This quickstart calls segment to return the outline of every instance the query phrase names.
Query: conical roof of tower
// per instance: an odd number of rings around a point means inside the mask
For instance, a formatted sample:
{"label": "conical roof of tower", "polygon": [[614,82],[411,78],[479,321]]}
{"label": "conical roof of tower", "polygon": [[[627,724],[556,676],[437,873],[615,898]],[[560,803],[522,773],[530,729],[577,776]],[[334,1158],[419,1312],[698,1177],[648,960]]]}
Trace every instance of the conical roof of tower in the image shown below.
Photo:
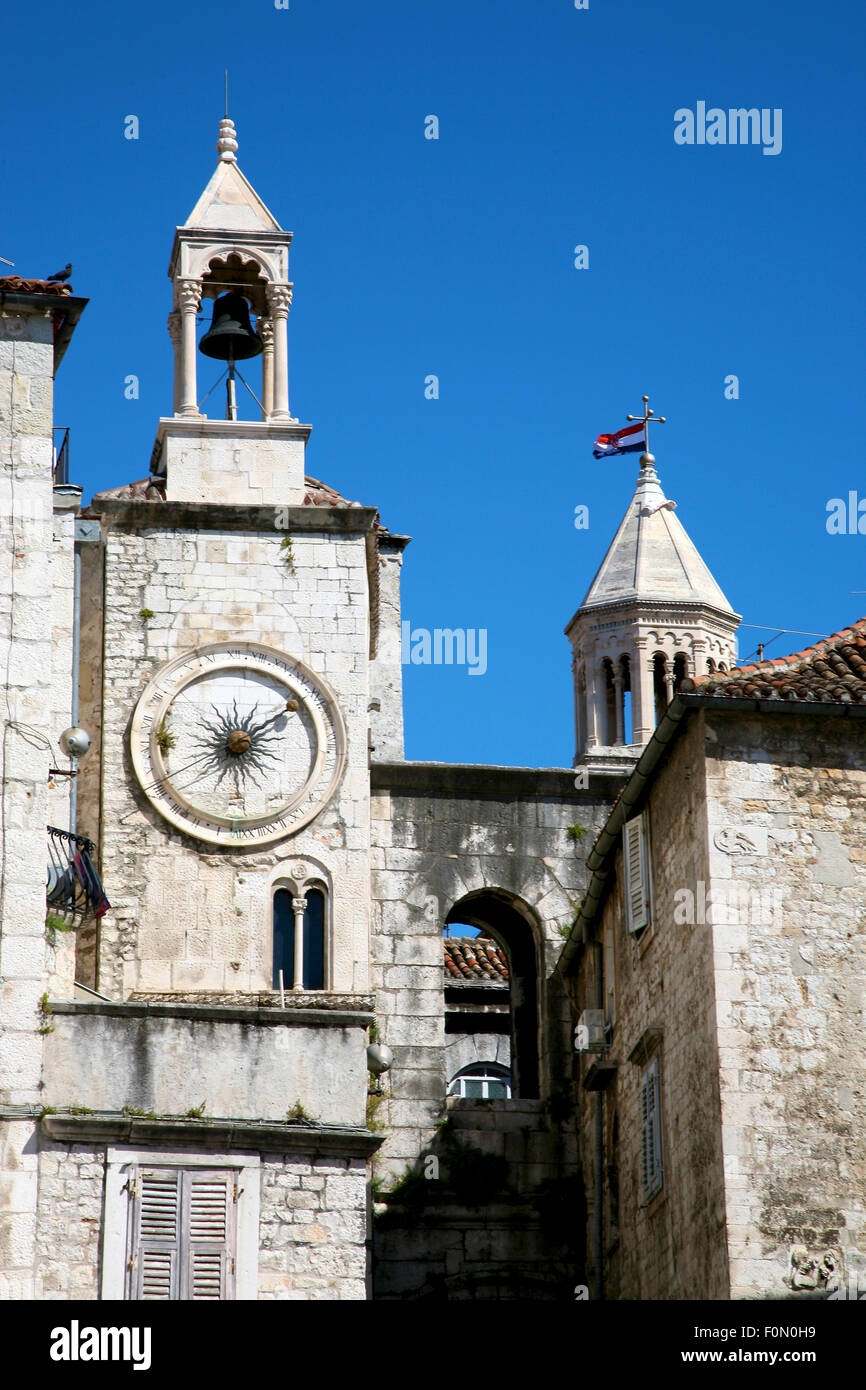
{"label": "conical roof of tower", "polygon": [[220,158],[215,170],[184,225],[188,228],[240,231],[283,231],[278,222],[241,171],[236,160],[237,140],[233,122],[226,117],[220,124],[220,135],[216,145]]}
{"label": "conical roof of tower", "polygon": [[676,503],[666,499],[654,467],[654,459],[647,455],[652,461],[642,467],[633,498],[579,610],[637,600],[702,604],[733,615],[733,609],[675,514]]}

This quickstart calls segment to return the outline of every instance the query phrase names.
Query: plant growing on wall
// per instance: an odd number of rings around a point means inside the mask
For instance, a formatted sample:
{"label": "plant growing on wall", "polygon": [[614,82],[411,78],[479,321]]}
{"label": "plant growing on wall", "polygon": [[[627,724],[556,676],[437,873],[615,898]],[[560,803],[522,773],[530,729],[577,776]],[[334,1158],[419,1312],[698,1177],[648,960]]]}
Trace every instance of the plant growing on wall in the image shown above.
{"label": "plant growing on wall", "polygon": [[142,608],[139,612],[139,616],[145,623],[155,616],[154,611],[148,608]]}
{"label": "plant growing on wall", "polygon": [[588,828],[579,823],[575,823],[567,827],[567,835],[569,839],[574,842],[582,840],[588,833]]}
{"label": "plant growing on wall", "polygon": [[287,535],[282,539],[280,547],[282,554],[282,559],[292,575],[296,573],[295,564],[295,560],[292,543],[292,538]]}
{"label": "plant growing on wall", "polygon": [[52,1017],[53,1011],[49,1002],[49,997],[47,991],[41,996],[40,1007],[44,1022],[42,1026],[37,1030],[41,1034],[47,1034],[54,1031],[54,1022]]}
{"label": "plant growing on wall", "polygon": [[171,731],[166,718],[164,718],[155,734],[155,739],[160,751],[164,754],[175,747],[176,740],[174,735]]}

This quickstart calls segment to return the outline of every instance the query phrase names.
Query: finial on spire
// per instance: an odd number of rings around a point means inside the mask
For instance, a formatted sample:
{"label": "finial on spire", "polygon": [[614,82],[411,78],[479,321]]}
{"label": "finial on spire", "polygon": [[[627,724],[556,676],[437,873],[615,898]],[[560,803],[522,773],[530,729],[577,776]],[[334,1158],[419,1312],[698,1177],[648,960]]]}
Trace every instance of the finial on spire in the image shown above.
{"label": "finial on spire", "polygon": [[648,407],[649,396],[645,395],[641,398],[644,403],[644,415],[640,417],[629,414],[626,418],[630,421],[641,421],[645,428],[645,451],[640,460],[641,468],[653,469],[656,460],[649,450],[649,438],[648,427],[649,423],[666,423],[665,417],[655,417],[652,409]]}
{"label": "finial on spire", "polygon": [[220,121],[219,136],[216,146],[219,153],[220,162],[236,162],[236,153],[238,146],[234,122],[226,116]]}

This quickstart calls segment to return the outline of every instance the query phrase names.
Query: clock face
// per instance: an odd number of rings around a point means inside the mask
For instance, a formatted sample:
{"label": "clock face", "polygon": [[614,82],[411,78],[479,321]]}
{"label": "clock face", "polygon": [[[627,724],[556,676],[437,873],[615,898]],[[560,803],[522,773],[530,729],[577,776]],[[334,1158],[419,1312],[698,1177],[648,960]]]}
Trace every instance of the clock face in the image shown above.
{"label": "clock face", "polygon": [[136,707],[131,728],[131,758],[143,792],[160,813],[176,827],[205,842],[233,846],[264,845],[298,831],[322,809],[336,789],[345,765],[345,730],[336,700],[324,682],[300,661],[256,643],[236,643],[201,647],[169,663],[149,682]]}

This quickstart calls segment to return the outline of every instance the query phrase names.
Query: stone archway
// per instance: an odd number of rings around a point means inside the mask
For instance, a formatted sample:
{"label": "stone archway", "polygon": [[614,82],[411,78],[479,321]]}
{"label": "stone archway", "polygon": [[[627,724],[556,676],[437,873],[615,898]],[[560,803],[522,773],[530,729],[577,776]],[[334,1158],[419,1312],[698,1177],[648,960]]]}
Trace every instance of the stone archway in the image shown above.
{"label": "stone archway", "polygon": [[445,925],[464,923],[488,932],[499,942],[506,954],[509,966],[511,1019],[512,1095],[520,1099],[536,1099],[540,1096],[538,983],[539,977],[537,931],[531,909],[515,895],[499,888],[484,888],[467,894],[454,904],[445,920]]}

